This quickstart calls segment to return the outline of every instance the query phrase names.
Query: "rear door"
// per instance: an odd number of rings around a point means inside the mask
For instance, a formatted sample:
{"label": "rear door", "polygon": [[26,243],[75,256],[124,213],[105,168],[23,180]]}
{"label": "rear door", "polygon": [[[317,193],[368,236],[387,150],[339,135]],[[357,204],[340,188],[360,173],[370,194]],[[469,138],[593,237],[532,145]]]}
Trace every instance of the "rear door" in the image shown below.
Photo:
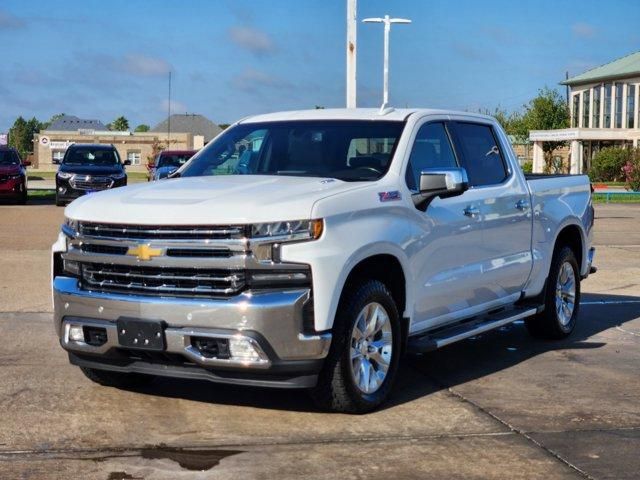
{"label": "rear door", "polygon": [[470,191],[478,203],[482,220],[482,275],[486,286],[484,302],[500,301],[505,303],[517,300],[529,276],[532,264],[531,247],[531,232],[532,224],[529,192],[523,175],[511,168],[515,163],[507,158],[510,152],[500,139],[499,133],[491,123],[457,121],[452,123],[456,147],[469,177]]}

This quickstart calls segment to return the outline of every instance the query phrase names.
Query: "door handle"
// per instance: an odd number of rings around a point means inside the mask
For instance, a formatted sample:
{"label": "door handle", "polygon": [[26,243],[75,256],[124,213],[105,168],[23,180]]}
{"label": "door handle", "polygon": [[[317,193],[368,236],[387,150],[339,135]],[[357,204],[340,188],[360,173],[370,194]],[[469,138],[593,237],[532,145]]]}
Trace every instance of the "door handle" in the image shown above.
{"label": "door handle", "polygon": [[520,201],[516,202],[515,208],[516,208],[523,211],[529,208],[529,202],[526,200],[518,200]]}
{"label": "door handle", "polygon": [[480,212],[478,208],[473,206],[467,206],[463,211],[465,216],[474,217],[477,215],[479,215]]}

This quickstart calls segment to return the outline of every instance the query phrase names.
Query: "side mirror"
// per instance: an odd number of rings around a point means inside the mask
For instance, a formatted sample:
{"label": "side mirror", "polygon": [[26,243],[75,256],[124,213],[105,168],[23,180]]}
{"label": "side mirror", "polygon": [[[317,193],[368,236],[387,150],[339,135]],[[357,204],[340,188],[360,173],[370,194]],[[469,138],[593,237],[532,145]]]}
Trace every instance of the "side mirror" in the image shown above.
{"label": "side mirror", "polygon": [[414,195],[414,202],[418,208],[425,209],[432,200],[437,197],[446,198],[460,195],[469,189],[467,174],[465,168],[438,168],[436,169],[428,169],[421,172],[419,190],[419,194]]}
{"label": "side mirror", "polygon": [[127,160],[129,159],[126,160],[122,163],[126,166],[130,166],[131,164],[131,160]]}

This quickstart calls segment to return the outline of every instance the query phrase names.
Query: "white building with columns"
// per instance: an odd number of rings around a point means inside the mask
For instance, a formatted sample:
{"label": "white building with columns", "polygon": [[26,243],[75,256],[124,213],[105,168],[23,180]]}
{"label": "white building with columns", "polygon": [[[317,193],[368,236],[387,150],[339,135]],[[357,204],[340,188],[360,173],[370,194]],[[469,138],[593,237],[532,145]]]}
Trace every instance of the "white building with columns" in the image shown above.
{"label": "white building with columns", "polygon": [[594,154],[605,147],[614,147],[637,146],[640,138],[639,118],[640,96],[640,51],[596,68],[562,82],[570,88],[569,102],[571,121],[571,127],[566,129],[531,131],[529,137],[533,145],[533,172],[542,173],[545,165],[542,144],[546,142],[570,142],[569,173],[579,174],[588,172]]}

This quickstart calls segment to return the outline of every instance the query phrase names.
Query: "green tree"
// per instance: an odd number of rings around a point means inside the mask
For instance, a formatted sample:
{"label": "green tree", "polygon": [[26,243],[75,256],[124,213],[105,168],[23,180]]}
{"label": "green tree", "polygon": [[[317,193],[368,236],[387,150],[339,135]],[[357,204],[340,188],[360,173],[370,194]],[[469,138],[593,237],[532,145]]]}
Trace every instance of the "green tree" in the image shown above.
{"label": "green tree", "polygon": [[[528,135],[531,130],[548,130],[569,128],[569,113],[564,99],[560,93],[556,90],[545,87],[539,91],[537,96],[524,106],[524,112],[522,116],[522,126],[523,134]],[[553,150],[561,144],[557,142],[543,142],[542,146],[545,156],[545,162],[549,168]]]}
{"label": "green tree", "polygon": [[223,130],[226,130],[230,125],[231,124],[225,123],[217,125]]}
{"label": "green tree", "polygon": [[53,115],[47,122],[43,122],[41,125],[41,130],[45,130],[48,129],[53,122],[62,117],[65,116],[65,113],[60,113]]}
{"label": "green tree", "polygon": [[146,132],[150,131],[150,126],[146,124],[141,124],[137,126],[136,126],[134,131],[137,132]]}
{"label": "green tree", "polygon": [[113,122],[109,124],[109,130],[116,131],[125,131],[129,130],[129,125],[128,120],[123,116],[119,116],[121,117],[116,118]]}
{"label": "green tree", "polygon": [[34,134],[38,133],[41,128],[41,123],[34,117],[28,121],[20,116],[15,121],[9,132],[9,144],[18,150],[23,159],[28,154],[33,152],[33,138]]}

